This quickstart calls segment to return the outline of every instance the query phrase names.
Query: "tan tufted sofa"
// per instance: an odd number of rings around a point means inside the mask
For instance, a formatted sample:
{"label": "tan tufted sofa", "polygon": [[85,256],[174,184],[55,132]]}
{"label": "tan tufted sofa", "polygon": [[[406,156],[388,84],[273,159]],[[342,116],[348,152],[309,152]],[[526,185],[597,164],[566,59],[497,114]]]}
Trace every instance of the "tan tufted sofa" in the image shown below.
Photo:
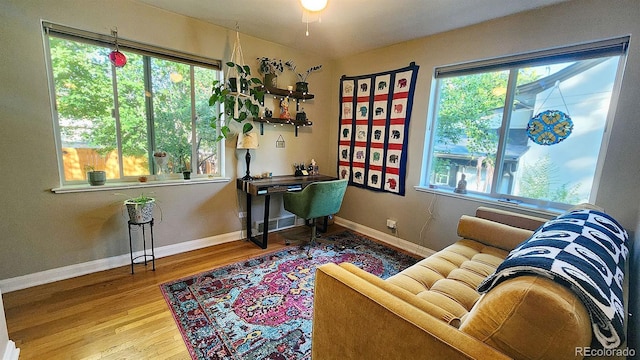
{"label": "tan tufted sofa", "polygon": [[533,276],[521,276],[505,281],[481,297],[476,290],[481,281],[492,273],[514,247],[529,237],[546,219],[532,217],[481,207],[476,212],[476,217],[462,215],[458,225],[458,234],[462,239],[386,280],[381,279],[350,264],[326,264],[317,269],[315,290],[312,347],[312,359],[564,359],[583,358],[577,348],[588,347],[591,342],[591,324],[585,307],[569,290],[547,279]]}

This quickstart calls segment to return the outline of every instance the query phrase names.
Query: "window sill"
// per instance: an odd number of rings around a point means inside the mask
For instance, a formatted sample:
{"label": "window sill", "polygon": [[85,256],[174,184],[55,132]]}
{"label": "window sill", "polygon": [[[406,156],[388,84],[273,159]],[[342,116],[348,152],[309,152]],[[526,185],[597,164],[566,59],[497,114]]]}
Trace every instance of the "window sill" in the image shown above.
{"label": "window sill", "polygon": [[503,200],[502,201],[492,197],[476,193],[458,194],[452,191],[435,188],[431,188],[424,186],[413,186],[416,191],[431,193],[435,195],[441,195],[471,201],[475,201],[490,205],[503,207],[523,211],[532,216],[555,217],[565,212],[566,209],[557,208],[520,202],[510,202]]}
{"label": "window sill", "polygon": [[57,194],[60,193],[65,193],[88,192],[113,190],[118,189],[132,189],[156,187],[189,185],[213,183],[229,182],[231,178],[221,177],[216,177],[214,178],[194,178],[189,180],[179,179],[172,179],[143,182],[108,182],[104,185],[98,186],[92,186],[88,184],[68,185],[51,189],[51,191]]}

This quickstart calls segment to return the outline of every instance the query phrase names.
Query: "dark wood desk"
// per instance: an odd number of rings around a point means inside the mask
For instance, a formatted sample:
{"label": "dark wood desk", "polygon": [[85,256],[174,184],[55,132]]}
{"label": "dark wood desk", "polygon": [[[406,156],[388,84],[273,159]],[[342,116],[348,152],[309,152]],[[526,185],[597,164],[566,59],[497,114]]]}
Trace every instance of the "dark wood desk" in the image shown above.
{"label": "dark wood desk", "polygon": [[[321,175],[298,176],[288,175],[283,176],[275,176],[271,178],[248,180],[237,179],[237,188],[246,193],[247,203],[247,214],[246,218],[247,238],[263,249],[267,249],[270,195],[275,194],[301,190],[308,185],[314,182],[336,180],[336,177]],[[264,215],[264,222],[262,240],[260,241],[251,235],[252,214],[251,209],[253,196],[265,196]]]}

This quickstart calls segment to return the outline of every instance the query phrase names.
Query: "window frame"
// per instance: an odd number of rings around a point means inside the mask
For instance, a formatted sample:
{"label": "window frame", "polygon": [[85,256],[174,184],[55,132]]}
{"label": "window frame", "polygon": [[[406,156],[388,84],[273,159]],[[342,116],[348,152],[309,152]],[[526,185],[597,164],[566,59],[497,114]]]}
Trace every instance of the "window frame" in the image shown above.
{"label": "window frame", "polygon": [[[95,33],[41,20],[42,32],[45,55],[45,64],[47,72],[59,177],[60,187],[51,190],[55,192],[73,192],[90,190],[104,190],[118,188],[129,188],[133,182],[137,186],[150,187],[163,185],[176,185],[184,182],[182,177],[172,177],[162,180],[157,179],[146,183],[137,183],[138,176],[126,176],[123,172],[123,157],[119,156],[118,162],[119,172],[119,177],[115,179],[110,179],[105,186],[92,187],[83,180],[66,180],[62,149],[62,142],[61,131],[57,109],[57,97],[54,78],[50,44],[49,40],[51,36],[62,39],[101,47],[112,48],[114,44],[114,36]],[[196,123],[199,117],[196,113],[195,66],[217,72],[216,77],[221,80],[224,76],[222,69],[222,61],[188,53],[147,44],[118,37],[118,46],[120,50],[130,52],[142,56],[148,61],[152,59],[161,59],[183,64],[189,66],[190,95],[191,123],[191,150],[192,162],[196,147],[197,132]],[[208,174],[191,175],[193,180],[188,183],[200,183],[210,181],[226,181],[224,160],[225,156],[225,140],[223,138],[217,142],[217,152],[219,160],[219,173],[215,176]],[[116,127],[116,141],[118,154],[122,154],[122,149],[118,100],[117,76],[114,68],[111,64],[114,102],[113,115]],[[147,127],[154,126],[153,114],[146,114]],[[152,158],[149,162],[149,169],[151,176],[157,170]],[[147,142],[153,142],[153,132],[147,135]],[[149,85],[145,75],[144,85],[146,89]]]}
{"label": "window frame", "polygon": [[[431,94],[424,148],[424,158],[420,182],[416,189],[454,197],[468,198],[490,203],[499,202],[506,205],[522,205],[545,212],[570,209],[573,205],[506,194],[497,191],[499,183],[502,179],[506,142],[513,108],[518,68],[535,66],[609,56],[619,56],[608,112],[605,120],[603,137],[596,164],[593,182],[590,193],[589,202],[595,203],[614,119],[627,57],[630,35],[618,37],[504,56],[436,67],[433,73]],[[434,162],[434,150],[436,142],[436,129],[441,93],[441,82],[444,78],[499,71],[509,71],[505,101],[503,109],[496,154],[496,165],[489,193],[469,191],[465,194],[460,194],[438,188],[430,183]]]}

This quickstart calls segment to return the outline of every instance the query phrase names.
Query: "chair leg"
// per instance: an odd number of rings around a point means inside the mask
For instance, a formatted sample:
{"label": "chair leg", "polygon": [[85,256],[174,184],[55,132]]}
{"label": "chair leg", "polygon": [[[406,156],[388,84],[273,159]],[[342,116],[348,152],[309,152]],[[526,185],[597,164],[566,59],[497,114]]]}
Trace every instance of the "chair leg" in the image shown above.
{"label": "chair leg", "polygon": [[[311,238],[306,237],[299,239],[293,239],[293,240],[287,237],[285,237],[284,241],[285,245],[290,245],[294,243],[298,245],[302,248],[310,242],[311,241],[307,239],[312,239],[316,237],[317,237],[317,230],[314,235],[312,233]],[[310,228],[313,223],[314,225],[313,219],[305,219],[305,226]],[[313,228],[312,227],[312,231],[313,233]]]}
{"label": "chair leg", "polygon": [[[324,242],[333,244],[340,250],[344,250],[345,246],[339,243],[332,241],[319,239],[318,233],[318,229],[316,223],[316,219],[307,219],[305,222],[307,226],[311,226],[311,232],[308,244],[302,244],[302,249],[306,245],[308,246],[307,251],[307,258],[312,259],[311,253],[313,246],[320,242]],[[293,242],[288,238],[285,238],[285,244],[289,245]]]}
{"label": "chair leg", "polygon": [[[316,232],[316,234],[315,239],[317,243],[333,244],[338,250],[344,250],[347,248],[340,242],[338,242],[333,240],[323,239],[323,235]],[[321,232],[327,232],[328,230],[327,218],[325,215],[324,220],[324,226],[325,227],[317,229]],[[314,224],[316,224],[315,221]]]}
{"label": "chair leg", "polygon": [[312,219],[311,232],[311,237],[309,242],[309,246],[307,251],[307,255],[308,259],[312,259],[311,250],[314,245],[316,242],[316,233],[317,229],[315,221],[315,219]]}

